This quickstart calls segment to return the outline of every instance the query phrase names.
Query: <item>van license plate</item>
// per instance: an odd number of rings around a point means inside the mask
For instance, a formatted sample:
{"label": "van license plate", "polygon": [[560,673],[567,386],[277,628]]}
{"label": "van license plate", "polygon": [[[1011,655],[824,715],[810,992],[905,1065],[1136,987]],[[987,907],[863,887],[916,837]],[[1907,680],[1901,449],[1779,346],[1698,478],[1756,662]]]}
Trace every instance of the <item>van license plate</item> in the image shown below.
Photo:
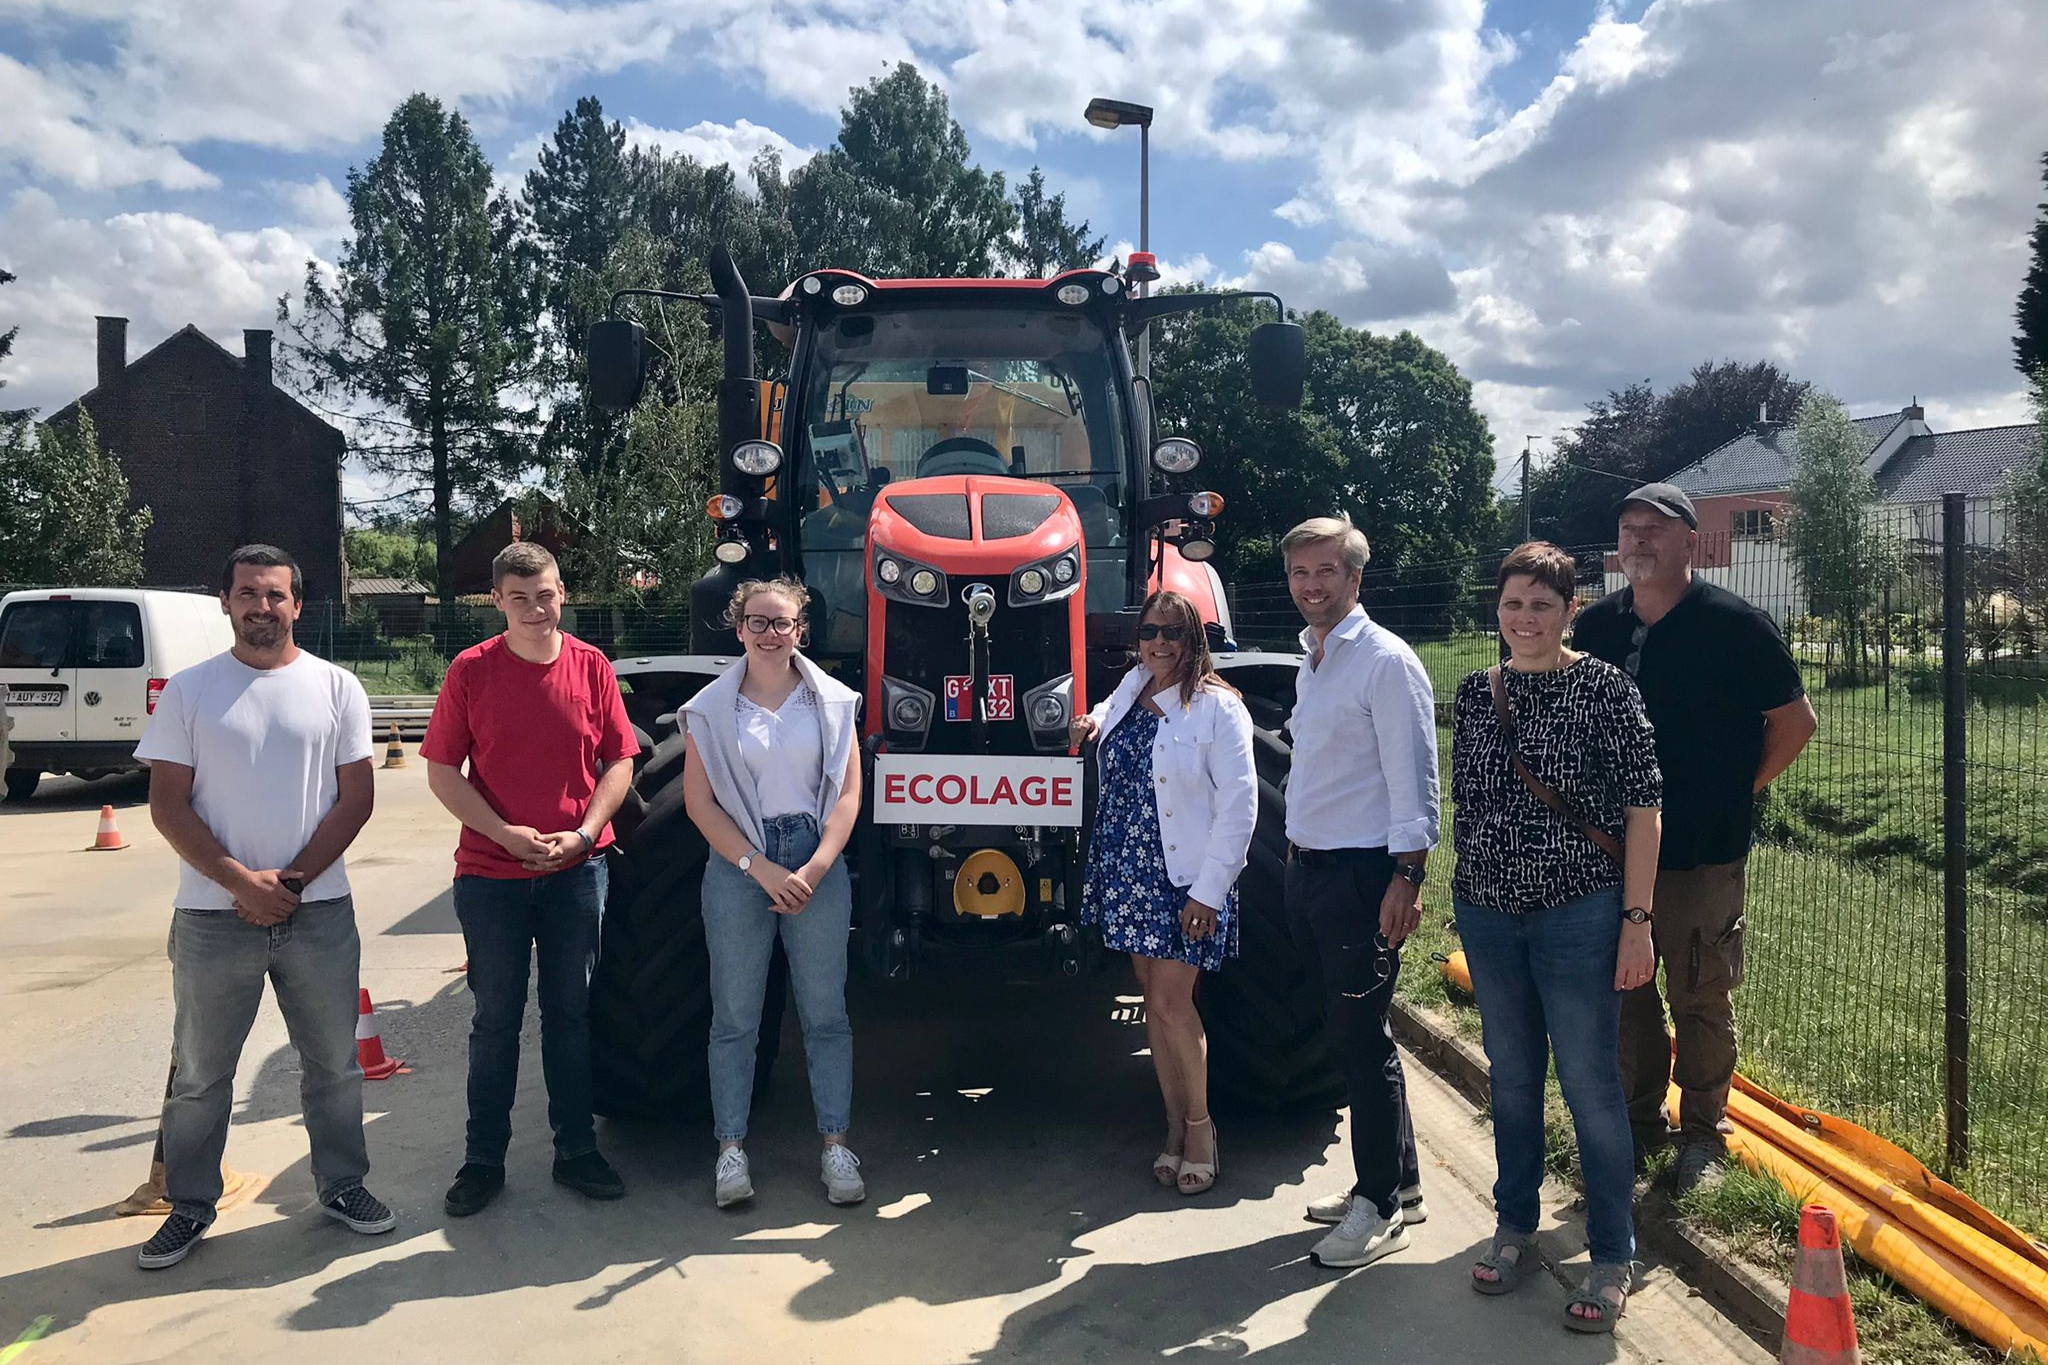
{"label": "van license plate", "polygon": [[62,704],[64,694],[62,689],[23,689],[11,686],[7,691],[7,704],[14,707],[55,706]]}

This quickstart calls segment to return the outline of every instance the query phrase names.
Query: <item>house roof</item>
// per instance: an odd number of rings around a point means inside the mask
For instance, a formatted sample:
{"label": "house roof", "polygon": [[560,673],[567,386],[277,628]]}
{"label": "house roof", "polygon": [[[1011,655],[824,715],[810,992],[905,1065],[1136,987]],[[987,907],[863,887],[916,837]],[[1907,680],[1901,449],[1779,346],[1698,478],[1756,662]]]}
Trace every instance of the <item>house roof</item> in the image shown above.
{"label": "house roof", "polygon": [[[1784,489],[1790,486],[1796,465],[1797,441],[1795,429],[1789,425],[1771,425],[1760,432],[1753,430],[1728,442],[1670,476],[1668,480],[1694,498]],[[1866,456],[1879,447],[1905,417],[1901,411],[1854,419],[1854,424],[1864,438]]]}
{"label": "house roof", "polygon": [[[188,323],[142,354],[126,362],[123,373],[129,372],[152,361],[158,354],[176,345],[195,340],[217,356],[219,360],[238,370],[246,368],[246,358],[233,353],[194,324]],[[270,390],[309,420],[338,435],[339,430],[296,397],[273,383]],[[101,393],[100,386],[96,386],[51,415],[48,422],[57,423],[75,419],[78,410]]]}
{"label": "house roof", "polygon": [[416,580],[391,577],[355,577],[348,580],[347,595],[352,597],[417,595],[424,596],[432,590]]}
{"label": "house roof", "polygon": [[1882,498],[1895,502],[1927,502],[1953,491],[1975,498],[1999,492],[2016,465],[2040,451],[2039,430],[2033,423],[1918,436],[1906,442],[1875,479]]}

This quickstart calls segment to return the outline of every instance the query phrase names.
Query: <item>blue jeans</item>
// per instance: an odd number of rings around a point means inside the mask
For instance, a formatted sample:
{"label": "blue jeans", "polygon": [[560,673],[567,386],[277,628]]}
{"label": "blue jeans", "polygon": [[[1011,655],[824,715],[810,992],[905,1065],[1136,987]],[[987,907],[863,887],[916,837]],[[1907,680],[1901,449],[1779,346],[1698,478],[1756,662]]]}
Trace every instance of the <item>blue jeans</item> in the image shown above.
{"label": "blue jeans", "polygon": [[175,910],[167,951],[173,969],[175,1073],[161,1117],[167,1196],[174,1211],[205,1225],[213,1222],[222,1189],[221,1163],[229,1126],[237,1064],[269,978],[301,1066],[301,1111],[308,1135],[317,1196],[324,1202],[361,1183],[369,1168],[362,1117],[362,1078],[356,1052],[360,950],[351,897],[301,904],[285,922],[269,928],[252,925],[229,910]]}
{"label": "blue jeans", "polygon": [[469,1044],[466,1162],[502,1168],[511,1136],[511,1112],[517,1088],[520,1044],[531,962],[537,957],[543,1069],[556,1158],[567,1160],[595,1151],[589,1030],[589,987],[599,953],[600,929],[608,872],[602,856],[561,872],[534,878],[456,877],[453,898],[468,954],[468,985],[476,1003]]}
{"label": "blue jeans", "polygon": [[[799,1015],[817,1128],[825,1136],[843,1134],[850,1126],[853,1050],[845,999],[852,903],[851,886],[843,857],[835,859],[803,909],[794,915],[776,912],[766,892],[747,874],[713,851],[705,868],[702,898],[713,1002],[707,1058],[716,1138],[737,1143],[747,1136],[765,991],[774,942],[779,934],[789,966],[789,984]],[[821,837],[818,822],[809,815],[782,815],[765,821],[766,857],[786,869],[797,870],[815,854]]]}
{"label": "blue jeans", "polygon": [[1491,1071],[1491,1104],[1498,1174],[1494,1194],[1500,1228],[1517,1235],[1533,1235],[1539,1222],[1539,1191],[1544,1169],[1544,1084],[1551,1053],[1575,1130],[1588,1210],[1588,1240],[1593,1262],[1624,1263],[1633,1259],[1633,1148],[1618,1058],[1621,995],[1614,988],[1623,901],[1618,887],[1540,911],[1506,913],[1456,901],[1456,922],[1476,992]]}

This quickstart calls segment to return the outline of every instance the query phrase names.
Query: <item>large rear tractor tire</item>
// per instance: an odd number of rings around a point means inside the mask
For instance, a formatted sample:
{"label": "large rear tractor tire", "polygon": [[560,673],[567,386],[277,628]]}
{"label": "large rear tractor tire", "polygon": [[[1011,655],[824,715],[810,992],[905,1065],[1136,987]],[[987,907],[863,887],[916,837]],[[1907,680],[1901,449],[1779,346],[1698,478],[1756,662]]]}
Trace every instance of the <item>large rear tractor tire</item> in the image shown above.
{"label": "large rear tractor tire", "polygon": [[[654,749],[636,777],[636,798],[645,808],[610,856],[611,882],[603,921],[601,955],[592,985],[591,1018],[595,1110],[609,1118],[671,1121],[701,1118],[709,1113],[707,1046],[712,1003],[700,888],[708,847],[683,808],[684,740],[675,734]],[[756,1092],[766,1084],[778,1051],[786,992],[786,966],[779,945],[772,959],[757,1054]]]}
{"label": "large rear tractor tire", "polygon": [[[1259,772],[1259,815],[1246,870],[1239,882],[1239,955],[1219,972],[1203,976],[1198,1001],[1208,1036],[1211,1087],[1219,1096],[1241,1105],[1262,1110],[1334,1106],[1343,1103],[1344,1087],[1324,1048],[1319,982],[1290,929],[1284,898],[1286,842],[1282,788],[1291,760],[1291,749],[1276,731],[1258,726],[1254,732],[1254,752]],[[1253,707],[1260,721],[1268,708]]]}

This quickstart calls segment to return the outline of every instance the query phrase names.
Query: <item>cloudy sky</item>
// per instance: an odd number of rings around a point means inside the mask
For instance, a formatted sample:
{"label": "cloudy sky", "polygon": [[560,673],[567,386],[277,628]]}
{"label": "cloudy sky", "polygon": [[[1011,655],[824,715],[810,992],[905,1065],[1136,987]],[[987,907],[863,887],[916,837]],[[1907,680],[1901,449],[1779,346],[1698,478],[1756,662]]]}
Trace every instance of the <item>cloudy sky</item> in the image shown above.
{"label": "cloudy sky", "polygon": [[130,316],[132,352],[193,321],[234,348],[241,327],[264,325],[311,255],[332,259],[347,223],[340,187],[400,98],[423,89],[465,109],[500,172],[517,177],[568,103],[592,93],[639,138],[742,164],[763,145],[797,158],[830,142],[847,87],[909,59],[947,89],[981,163],[1016,173],[1038,163],[1115,245],[1135,237],[1137,138],[1087,129],[1079,113],[1098,93],[1154,104],[1153,246],[1172,273],[1265,287],[1375,329],[1415,328],[1471,376],[1503,456],[1578,420],[1586,400],[1639,378],[1665,386],[1702,358],[1773,358],[1867,413],[1921,398],[1938,430],[2023,418],[2008,338],[2048,141],[2048,5],[2028,0],[982,0],[0,0],[0,263],[22,278],[0,292],[0,326],[21,323],[7,399],[54,408],[91,385],[95,313]]}

